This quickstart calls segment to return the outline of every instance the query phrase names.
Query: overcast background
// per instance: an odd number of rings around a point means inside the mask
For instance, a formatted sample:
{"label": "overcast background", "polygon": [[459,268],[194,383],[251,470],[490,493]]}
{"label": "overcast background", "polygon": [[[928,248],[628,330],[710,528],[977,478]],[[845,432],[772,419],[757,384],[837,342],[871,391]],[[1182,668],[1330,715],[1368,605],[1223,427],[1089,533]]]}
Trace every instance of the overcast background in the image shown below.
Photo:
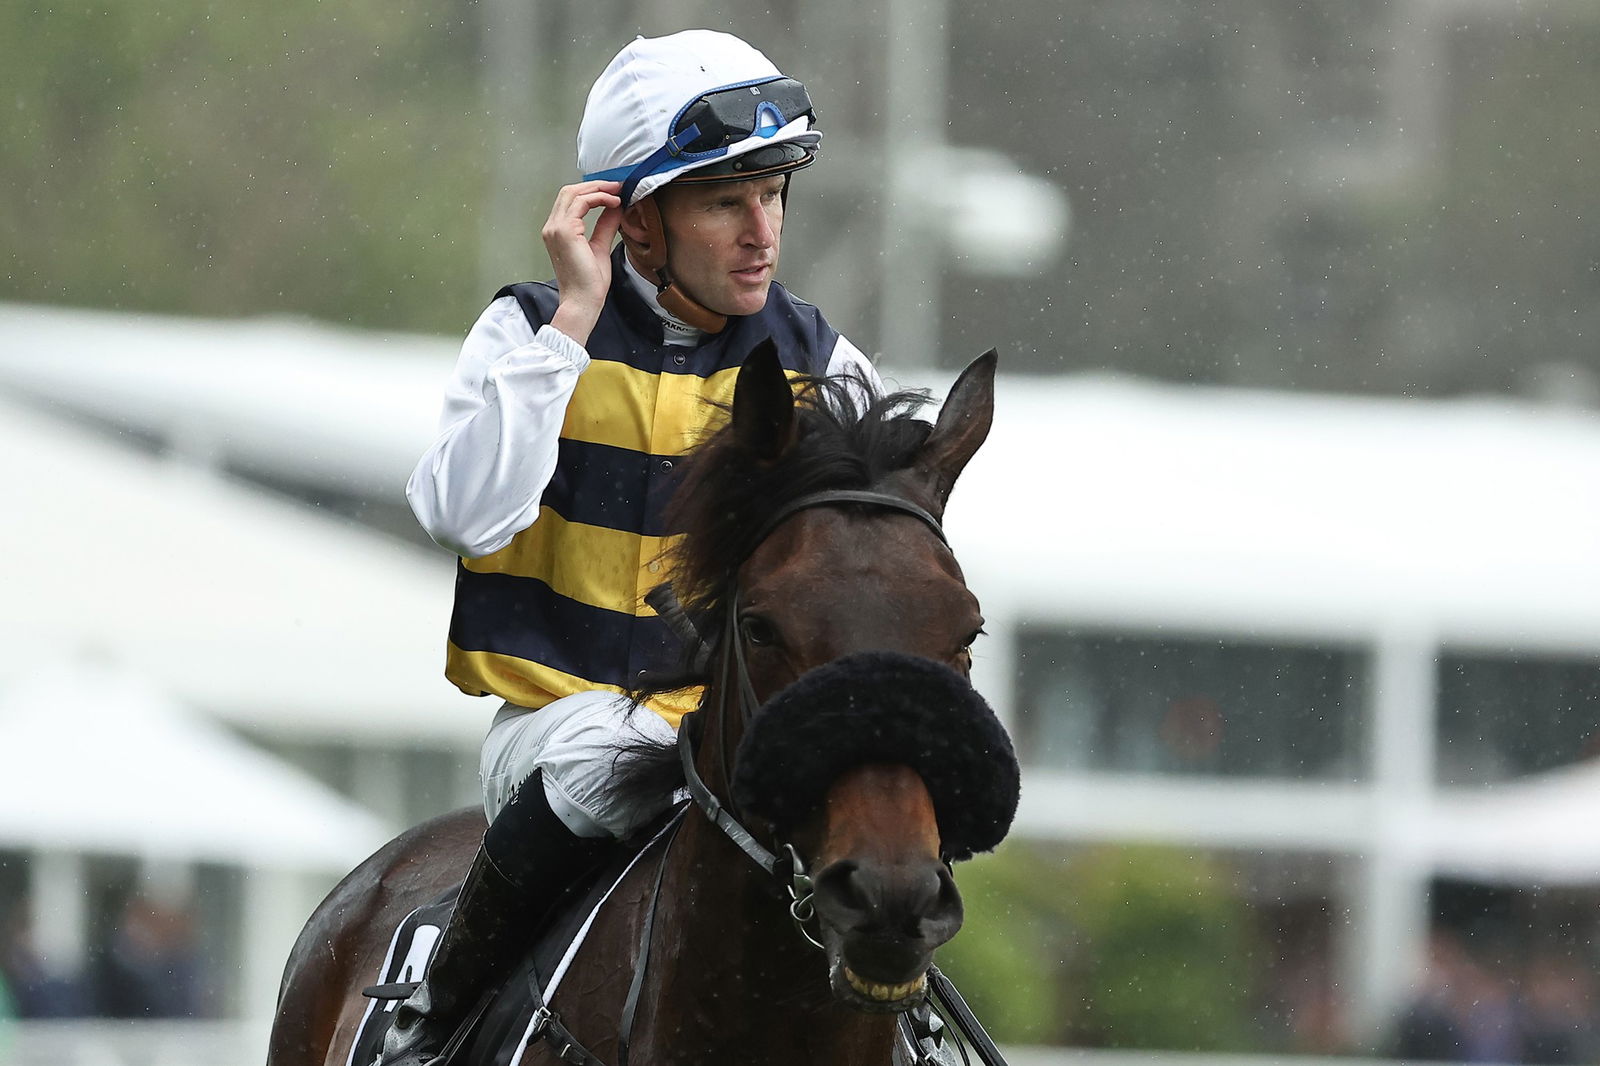
{"label": "overcast background", "polygon": [[[976,663],[981,686],[1021,739],[1027,787],[1014,844],[962,870],[969,932],[942,956],[1008,1045],[1118,1048],[1313,1055],[1392,1051],[1400,1010],[1449,982],[1424,965],[1439,931],[1470,941],[1475,1017],[1541,989],[1569,1056],[1600,1057],[1600,850],[1593,843],[1600,727],[1600,227],[1600,4],[1589,0],[1343,0],[1327,2],[781,0],[732,10],[695,0],[293,0],[255,5],[176,0],[64,5],[0,4],[0,443],[10,474],[0,525],[0,960],[11,983],[31,948],[48,979],[79,983],[78,1013],[152,1015],[105,994],[160,987],[119,970],[119,929],[160,927],[193,964],[179,1030],[32,1020],[0,1030],[8,1063],[254,1062],[292,933],[335,876],[397,826],[472,800],[485,705],[457,695],[438,673],[453,561],[419,534],[399,490],[428,439],[458,339],[501,283],[549,276],[537,233],[558,185],[573,179],[576,123],[591,80],[628,37],[699,25],[739,32],[810,88],[825,136],[821,160],[794,181],[779,277],[878,360],[892,381],[940,388],[979,350],[1001,351],[1000,419],[952,503],[949,531],[990,621]],[[51,802],[69,761],[92,781]],[[1533,1041],[1501,1057],[1560,1061]]]}

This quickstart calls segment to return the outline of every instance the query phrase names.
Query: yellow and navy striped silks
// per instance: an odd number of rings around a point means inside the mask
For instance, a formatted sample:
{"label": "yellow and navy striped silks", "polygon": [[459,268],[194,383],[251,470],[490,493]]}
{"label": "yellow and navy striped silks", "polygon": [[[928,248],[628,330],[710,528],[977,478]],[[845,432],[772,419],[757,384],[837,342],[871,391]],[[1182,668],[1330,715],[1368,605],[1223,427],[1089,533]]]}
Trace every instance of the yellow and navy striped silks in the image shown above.
{"label": "yellow and navy striped silks", "polygon": [[[543,494],[535,522],[490,557],[460,560],[447,657],[447,677],[468,694],[493,694],[522,706],[537,707],[574,692],[599,688],[621,691],[643,673],[672,669],[681,650],[663,621],[642,601],[645,593],[668,577],[662,555],[673,539],[662,517],[678,460],[724,416],[714,403],[730,401],[738,366],[759,341],[771,335],[790,373],[824,373],[838,336],[815,309],[774,284],[763,312],[731,319],[723,332],[692,348],[665,345],[660,321],[624,277],[620,248],[614,255],[611,297],[589,340],[590,366],[581,376],[565,415],[554,478]],[[508,286],[496,296],[514,295],[535,329],[549,321],[558,303],[557,291],[549,283]],[[697,700],[697,692],[651,705],[674,724]]]}

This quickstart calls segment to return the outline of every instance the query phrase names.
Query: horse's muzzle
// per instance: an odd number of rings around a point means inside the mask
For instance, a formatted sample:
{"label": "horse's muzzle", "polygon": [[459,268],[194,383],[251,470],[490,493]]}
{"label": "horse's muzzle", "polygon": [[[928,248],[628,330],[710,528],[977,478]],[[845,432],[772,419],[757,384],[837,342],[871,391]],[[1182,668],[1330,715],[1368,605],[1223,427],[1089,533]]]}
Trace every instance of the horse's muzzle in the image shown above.
{"label": "horse's muzzle", "polygon": [[936,948],[954,936],[963,921],[962,899],[948,868],[938,862],[906,866],[845,859],[830,864],[814,877],[814,902],[822,929],[822,941],[853,994],[850,999],[864,998],[871,1004],[898,1010],[921,993],[921,980]]}

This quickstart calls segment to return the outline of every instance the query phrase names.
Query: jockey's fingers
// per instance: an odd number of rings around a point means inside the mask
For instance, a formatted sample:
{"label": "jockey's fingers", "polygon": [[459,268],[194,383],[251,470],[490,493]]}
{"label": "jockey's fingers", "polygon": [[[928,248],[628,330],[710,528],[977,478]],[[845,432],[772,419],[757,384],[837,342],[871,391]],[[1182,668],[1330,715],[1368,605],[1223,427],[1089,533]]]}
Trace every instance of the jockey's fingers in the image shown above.
{"label": "jockey's fingers", "polygon": [[605,207],[596,221],[589,242],[591,246],[599,252],[608,252],[620,226],[623,212],[619,200],[617,204]]}
{"label": "jockey's fingers", "polygon": [[586,192],[598,189],[619,195],[622,188],[622,182],[613,180],[593,179],[574,183],[562,187],[562,191]]}
{"label": "jockey's fingers", "polygon": [[559,198],[541,233],[545,240],[558,239],[584,232],[586,215],[598,208],[602,210],[602,219],[606,212],[615,211],[620,215],[621,201],[616,194],[603,190],[590,190],[564,199]]}
{"label": "jockey's fingers", "polygon": [[620,205],[620,183],[607,181],[587,181],[564,186],[558,192],[550,216],[551,221],[576,217],[581,218],[597,206],[607,206]]}

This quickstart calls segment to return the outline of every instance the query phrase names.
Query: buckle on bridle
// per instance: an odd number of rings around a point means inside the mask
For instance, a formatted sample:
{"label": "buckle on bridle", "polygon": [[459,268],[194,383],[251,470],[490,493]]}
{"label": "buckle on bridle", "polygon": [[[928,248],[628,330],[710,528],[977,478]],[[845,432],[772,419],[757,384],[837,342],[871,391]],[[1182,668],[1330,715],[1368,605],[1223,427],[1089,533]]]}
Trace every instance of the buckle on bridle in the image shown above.
{"label": "buckle on bridle", "polygon": [[785,888],[790,898],[789,913],[799,933],[811,944],[821,950],[826,950],[823,944],[813,936],[806,927],[816,916],[813,882],[793,845],[785,843],[783,847],[787,857],[779,860],[789,865],[790,873],[785,882]]}

